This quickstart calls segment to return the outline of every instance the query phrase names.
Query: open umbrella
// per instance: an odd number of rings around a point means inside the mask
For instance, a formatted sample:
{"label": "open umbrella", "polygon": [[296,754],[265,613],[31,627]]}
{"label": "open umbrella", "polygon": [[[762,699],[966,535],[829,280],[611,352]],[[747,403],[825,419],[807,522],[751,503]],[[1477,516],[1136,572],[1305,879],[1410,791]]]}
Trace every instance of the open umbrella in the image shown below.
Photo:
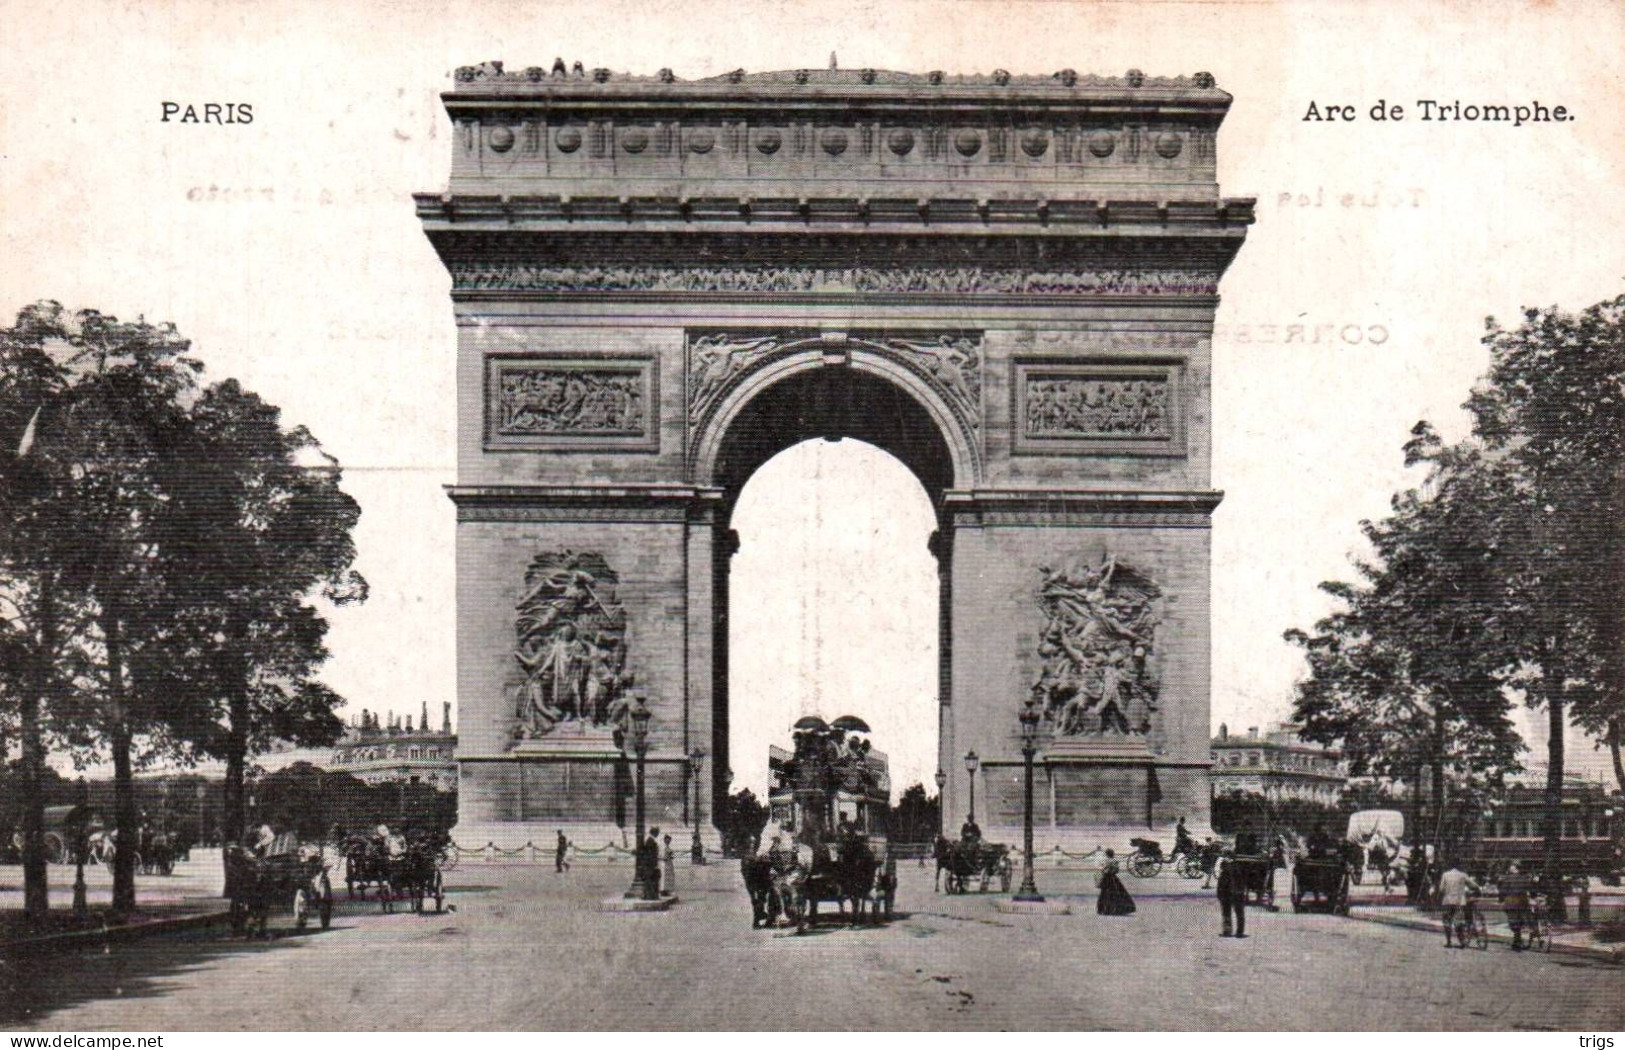
{"label": "open umbrella", "polygon": [[832,727],[843,732],[853,732],[868,733],[872,731],[863,719],[850,715],[843,715],[832,722]]}
{"label": "open umbrella", "polygon": [[822,731],[830,728],[822,719],[814,715],[807,715],[798,720],[793,727],[797,731]]}

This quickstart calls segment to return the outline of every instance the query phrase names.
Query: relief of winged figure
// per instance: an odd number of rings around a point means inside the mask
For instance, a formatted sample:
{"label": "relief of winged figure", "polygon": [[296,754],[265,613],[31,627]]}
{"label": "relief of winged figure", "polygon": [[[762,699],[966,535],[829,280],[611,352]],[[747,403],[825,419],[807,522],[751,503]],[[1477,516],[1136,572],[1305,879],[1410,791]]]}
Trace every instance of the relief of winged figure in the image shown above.
{"label": "relief of winged figure", "polygon": [[1161,593],[1155,585],[1107,555],[1099,565],[1057,570],[1042,566],[1038,598],[1047,620],[1037,648],[1043,667],[1032,688],[1034,695],[1061,735],[1140,735],[1148,732],[1157,705],[1158,683],[1150,663],[1157,619],[1154,603]]}
{"label": "relief of winged figure", "polygon": [[624,695],[633,678],[626,669],[625,635],[626,617],[613,592],[619,578],[599,554],[564,550],[537,555],[526,574],[523,595],[517,603],[515,660],[524,676],[515,693],[516,735],[526,738],[546,733],[559,723],[572,721],[601,726],[614,726],[625,710]]}

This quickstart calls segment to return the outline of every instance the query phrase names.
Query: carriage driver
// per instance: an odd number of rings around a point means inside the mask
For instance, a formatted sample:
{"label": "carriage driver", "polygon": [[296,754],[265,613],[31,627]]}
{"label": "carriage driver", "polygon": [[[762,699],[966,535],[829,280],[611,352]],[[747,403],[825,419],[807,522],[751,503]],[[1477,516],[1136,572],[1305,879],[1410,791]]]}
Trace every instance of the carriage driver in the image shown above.
{"label": "carriage driver", "polygon": [[1178,820],[1175,831],[1176,839],[1174,852],[1183,854],[1187,856],[1198,856],[1198,846],[1186,827],[1185,819],[1182,815]]}
{"label": "carriage driver", "polygon": [[968,843],[980,843],[982,836],[981,829],[972,816],[968,816],[961,828],[961,841]]}

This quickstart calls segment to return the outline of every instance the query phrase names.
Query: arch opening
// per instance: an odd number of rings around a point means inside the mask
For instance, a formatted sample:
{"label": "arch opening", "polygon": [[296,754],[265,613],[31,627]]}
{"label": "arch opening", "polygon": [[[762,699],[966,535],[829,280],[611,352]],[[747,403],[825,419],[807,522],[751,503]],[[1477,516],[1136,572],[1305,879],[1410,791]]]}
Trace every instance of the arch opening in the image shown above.
{"label": "arch opening", "polygon": [[712,478],[723,494],[718,568],[714,744],[719,794],[747,787],[767,803],[769,745],[788,746],[790,725],[802,715],[858,715],[870,724],[872,746],[888,755],[892,803],[917,782],[932,795],[940,745],[940,703],[946,684],[943,550],[936,540],[942,496],[956,481],[956,457],[936,418],[913,394],[883,377],[850,368],[814,367],[779,378],[737,409],[717,445]]}

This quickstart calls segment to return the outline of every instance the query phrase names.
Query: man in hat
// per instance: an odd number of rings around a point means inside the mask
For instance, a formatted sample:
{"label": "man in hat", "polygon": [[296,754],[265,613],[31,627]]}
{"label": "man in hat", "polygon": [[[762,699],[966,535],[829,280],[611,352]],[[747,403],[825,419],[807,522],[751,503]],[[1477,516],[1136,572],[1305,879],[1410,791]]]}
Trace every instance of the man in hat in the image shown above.
{"label": "man in hat", "polygon": [[1217,884],[1217,894],[1222,914],[1222,937],[1245,938],[1246,887],[1236,866],[1234,851],[1226,848],[1220,860]]}
{"label": "man in hat", "polygon": [[635,861],[639,881],[643,888],[644,899],[656,899],[658,895],[660,860],[659,835],[661,830],[657,827],[650,827],[644,841],[639,846]]}

